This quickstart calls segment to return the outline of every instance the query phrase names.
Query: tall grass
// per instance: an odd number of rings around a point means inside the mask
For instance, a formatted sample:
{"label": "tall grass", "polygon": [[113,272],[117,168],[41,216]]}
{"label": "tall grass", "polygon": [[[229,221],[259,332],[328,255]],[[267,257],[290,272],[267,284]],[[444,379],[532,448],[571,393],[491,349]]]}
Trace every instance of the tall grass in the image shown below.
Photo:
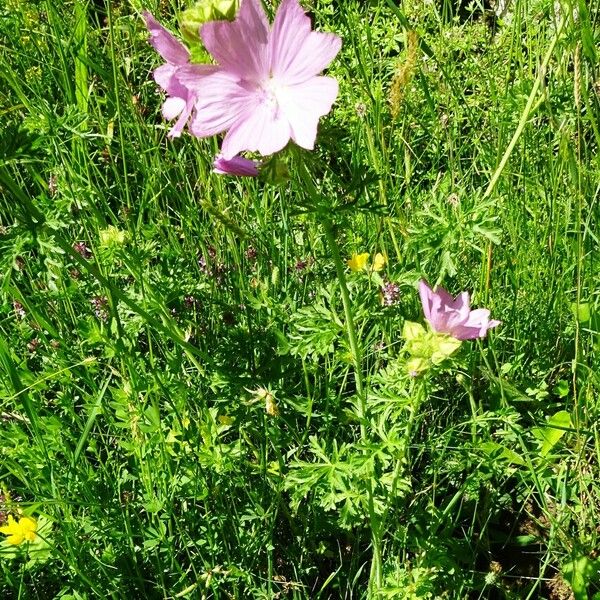
{"label": "tall grass", "polygon": [[[344,47],[329,73],[340,81],[340,95],[331,115],[321,122],[316,153],[289,153],[291,180],[281,186],[219,177],[211,172],[216,140],[167,139],[152,69],[158,66],[139,13],[147,7],[175,31],[177,2],[6,1],[0,9],[0,249],[0,518],[23,511],[39,518],[39,540],[29,548],[0,545],[0,589],[6,598],[346,598],[375,597],[426,598],[588,598],[600,593],[598,574],[600,295],[598,224],[600,109],[597,60],[599,8],[595,4],[515,0],[501,19],[477,4],[382,1],[306,2],[319,29],[337,32]],[[455,292],[472,290],[476,306],[487,306],[503,324],[486,340],[464,344],[458,357],[431,377],[408,381],[402,368],[403,322],[422,321],[415,285],[422,276]],[[355,252],[386,253],[389,263],[378,278],[348,273],[348,289],[362,362],[348,332],[330,241],[340,246],[342,260]],[[329,230],[312,206],[301,165],[306,165],[328,207]],[[381,546],[381,585],[368,588],[375,530]],[[384,280],[398,283],[401,296],[393,307],[382,306],[379,289]],[[377,518],[368,520],[364,482],[372,486]],[[356,368],[367,391],[361,395]]]}

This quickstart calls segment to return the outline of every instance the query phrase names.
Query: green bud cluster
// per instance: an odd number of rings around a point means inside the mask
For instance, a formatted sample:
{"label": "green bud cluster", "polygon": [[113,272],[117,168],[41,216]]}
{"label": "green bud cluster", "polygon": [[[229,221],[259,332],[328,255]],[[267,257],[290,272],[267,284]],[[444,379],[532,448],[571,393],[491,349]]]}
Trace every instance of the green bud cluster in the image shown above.
{"label": "green bud cluster", "polygon": [[199,36],[200,28],[203,24],[210,21],[225,20],[231,21],[235,18],[239,5],[239,0],[198,0],[195,4],[180,14],[180,28],[184,39],[190,43],[198,43],[200,40]]}
{"label": "green bud cluster", "polygon": [[432,331],[417,323],[406,321],[403,330],[403,337],[406,341],[405,348],[410,357],[407,363],[407,368],[408,372],[414,375],[418,374],[426,370],[432,366],[440,363],[451,356],[461,345],[461,341],[449,335]]}

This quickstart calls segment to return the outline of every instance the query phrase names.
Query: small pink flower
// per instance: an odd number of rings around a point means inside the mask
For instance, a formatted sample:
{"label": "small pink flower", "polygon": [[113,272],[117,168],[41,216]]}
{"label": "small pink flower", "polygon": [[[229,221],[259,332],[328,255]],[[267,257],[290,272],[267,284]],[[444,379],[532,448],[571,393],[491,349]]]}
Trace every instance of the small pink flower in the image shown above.
{"label": "small pink flower", "polygon": [[[154,79],[167,94],[167,98],[162,107],[162,116],[169,121],[179,117],[169,133],[169,137],[179,137],[184,127],[191,117],[196,99],[196,94],[176,78],[180,68],[189,64],[190,56],[189,50],[158,22],[150,12],[144,11],[143,15],[148,29],[151,35],[149,42],[167,63],[154,70]],[[208,65],[197,66],[207,72],[211,72],[215,69]]]}
{"label": "small pink flower", "polygon": [[334,34],[311,31],[311,22],[297,0],[282,0],[271,28],[259,0],[242,0],[241,7],[235,21],[217,21],[205,23],[201,29],[201,39],[219,66],[196,65],[182,66],[176,75],[177,81],[197,95],[195,114],[190,127],[192,134],[198,137],[207,137],[226,131],[222,147],[223,159],[230,160],[243,151],[256,151],[263,155],[270,155],[284,148],[290,139],[303,148],[312,149],[315,142],[319,118],[329,112],[338,92],[338,82],[333,78],[319,75],[337,55],[341,46],[341,39]]}
{"label": "small pink flower", "polygon": [[425,280],[420,280],[419,285],[419,292],[425,317],[434,331],[447,334],[459,340],[465,340],[485,337],[488,330],[499,325],[500,321],[489,319],[490,311],[486,309],[479,309],[471,310],[470,305],[469,292],[463,292],[454,299],[446,290],[437,286],[434,292]]}
{"label": "small pink flower", "polygon": [[220,154],[215,159],[213,165],[213,172],[218,174],[255,177],[259,175],[258,168],[258,162],[240,156],[236,156],[228,160]]}

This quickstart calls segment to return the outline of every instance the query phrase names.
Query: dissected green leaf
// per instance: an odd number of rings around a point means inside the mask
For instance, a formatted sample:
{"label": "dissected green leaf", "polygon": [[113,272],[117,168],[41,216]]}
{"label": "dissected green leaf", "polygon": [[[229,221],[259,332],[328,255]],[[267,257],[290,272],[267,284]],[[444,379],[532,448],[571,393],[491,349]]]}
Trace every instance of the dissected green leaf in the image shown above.
{"label": "dissected green leaf", "polygon": [[488,455],[505,460],[513,464],[521,466],[525,466],[526,464],[525,460],[516,452],[500,444],[492,441],[489,441],[482,444],[481,447]]}

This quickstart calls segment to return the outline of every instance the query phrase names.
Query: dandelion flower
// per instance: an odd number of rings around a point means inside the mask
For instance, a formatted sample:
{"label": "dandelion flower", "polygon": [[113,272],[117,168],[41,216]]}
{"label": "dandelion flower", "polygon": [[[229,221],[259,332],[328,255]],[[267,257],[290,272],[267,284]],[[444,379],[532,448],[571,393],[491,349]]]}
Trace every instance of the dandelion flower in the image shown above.
{"label": "dandelion flower", "polygon": [[35,519],[28,517],[21,517],[17,522],[12,515],[8,515],[8,524],[0,527],[0,533],[7,535],[6,542],[11,545],[19,545],[24,541],[34,541],[36,536],[37,522]]}
{"label": "dandelion flower", "polygon": [[445,333],[459,340],[465,340],[485,337],[488,330],[499,325],[500,321],[489,319],[490,311],[486,309],[479,309],[471,310],[469,292],[463,292],[454,299],[445,289],[438,286],[433,291],[425,280],[421,280],[419,284],[419,292],[425,317],[433,330],[438,333]]}

